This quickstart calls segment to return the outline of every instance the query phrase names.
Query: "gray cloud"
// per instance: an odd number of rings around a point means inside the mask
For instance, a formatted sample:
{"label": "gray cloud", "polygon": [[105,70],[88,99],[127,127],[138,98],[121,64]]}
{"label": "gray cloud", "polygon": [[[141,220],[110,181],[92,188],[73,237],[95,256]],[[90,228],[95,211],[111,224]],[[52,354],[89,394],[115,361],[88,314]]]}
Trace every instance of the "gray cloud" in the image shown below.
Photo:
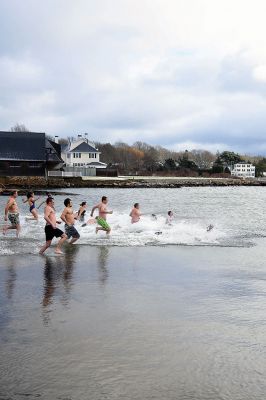
{"label": "gray cloud", "polygon": [[[152,7],[149,1],[117,0],[110,2],[105,0],[93,1],[78,0],[75,4],[69,0],[47,1],[43,3],[32,0],[5,0],[0,3],[0,37],[6,39],[0,41],[0,109],[1,129],[8,129],[17,122],[24,123],[29,129],[65,136],[88,131],[92,140],[113,142],[119,139],[130,143],[140,140],[173,148],[191,145],[201,148],[221,149],[226,148],[243,152],[266,153],[265,127],[266,85],[263,75],[265,60],[249,42],[243,47],[240,40],[232,49],[222,24],[217,19],[217,31],[209,32],[214,26],[211,19],[205,33],[201,26],[201,19],[191,13],[191,0],[186,5],[178,1],[168,1],[171,6],[168,11],[160,0]],[[189,32],[182,28],[183,14],[188,16]],[[255,70],[262,74],[261,80]],[[220,42],[216,39],[219,32]]]}

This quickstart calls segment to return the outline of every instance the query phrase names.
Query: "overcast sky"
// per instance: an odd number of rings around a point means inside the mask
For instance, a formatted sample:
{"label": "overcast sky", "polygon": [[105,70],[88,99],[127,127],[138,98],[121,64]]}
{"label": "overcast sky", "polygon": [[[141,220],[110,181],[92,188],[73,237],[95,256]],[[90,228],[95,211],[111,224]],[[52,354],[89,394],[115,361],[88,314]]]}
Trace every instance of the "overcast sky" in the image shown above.
{"label": "overcast sky", "polygon": [[8,130],[17,123],[24,123],[28,129],[62,137],[88,132],[91,140],[105,142],[123,141],[130,144],[139,140],[177,150],[203,148],[214,152],[228,149],[246,154],[266,154],[266,0],[44,0],[0,0],[0,130]]}

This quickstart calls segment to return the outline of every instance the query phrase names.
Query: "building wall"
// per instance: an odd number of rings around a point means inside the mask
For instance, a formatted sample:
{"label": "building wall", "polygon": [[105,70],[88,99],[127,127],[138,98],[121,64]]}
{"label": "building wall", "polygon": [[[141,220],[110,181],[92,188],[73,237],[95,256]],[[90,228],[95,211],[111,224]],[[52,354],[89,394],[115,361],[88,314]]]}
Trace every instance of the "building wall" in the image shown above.
{"label": "building wall", "polygon": [[101,161],[100,160],[99,157],[99,153],[86,153],[74,152],[70,152],[72,153],[67,153],[66,161],[65,161],[67,165],[69,165],[73,166],[79,164],[79,166],[84,166],[92,162],[98,161],[97,162]]}
{"label": "building wall", "polygon": [[45,176],[45,163],[40,161],[36,162],[22,161],[0,161],[0,176]]}
{"label": "building wall", "polygon": [[255,166],[254,166],[251,164],[244,164],[238,163],[240,164],[235,164],[231,173],[233,176],[242,177],[249,177],[254,178],[255,176]]}

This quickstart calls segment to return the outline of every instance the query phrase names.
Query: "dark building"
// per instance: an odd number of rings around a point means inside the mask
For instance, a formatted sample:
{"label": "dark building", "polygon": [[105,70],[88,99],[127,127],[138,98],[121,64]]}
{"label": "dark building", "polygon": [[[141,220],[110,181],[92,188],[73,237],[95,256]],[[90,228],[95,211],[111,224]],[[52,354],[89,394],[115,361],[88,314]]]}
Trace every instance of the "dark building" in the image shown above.
{"label": "dark building", "polygon": [[45,176],[48,170],[59,168],[63,165],[61,154],[60,146],[54,142],[47,139],[45,133],[27,132],[10,132],[0,131],[0,176]]}

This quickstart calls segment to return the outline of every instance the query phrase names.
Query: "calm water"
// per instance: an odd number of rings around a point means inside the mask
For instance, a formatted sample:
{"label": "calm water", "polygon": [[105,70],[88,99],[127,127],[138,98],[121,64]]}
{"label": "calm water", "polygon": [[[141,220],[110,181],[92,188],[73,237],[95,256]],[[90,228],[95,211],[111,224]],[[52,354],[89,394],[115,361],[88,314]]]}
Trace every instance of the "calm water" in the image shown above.
{"label": "calm water", "polygon": [[[91,206],[102,195],[107,194],[114,213],[109,219],[113,231],[109,239],[103,234],[95,235],[94,226],[79,229],[82,236],[80,243],[72,247],[65,245],[65,256],[54,256],[52,247],[44,258],[37,255],[38,249],[44,241],[43,222],[23,222],[28,209],[21,206],[23,226],[21,238],[18,242],[12,232],[6,238],[0,237],[0,400],[33,398],[50,399],[200,399],[264,399],[266,390],[266,319],[266,253],[265,248],[266,218],[263,212],[266,196],[266,188],[184,188],[180,189],[100,190],[72,190],[80,195],[73,196],[74,205],[86,199]],[[132,203],[138,201],[146,214],[136,228],[130,225],[129,213]],[[164,226],[165,216],[169,208],[176,214],[173,227]],[[64,197],[56,196],[56,207],[60,215]],[[208,234],[205,227],[211,222],[215,228]],[[157,221],[151,217],[151,213],[157,214]],[[6,199],[0,198],[1,208]]]}

